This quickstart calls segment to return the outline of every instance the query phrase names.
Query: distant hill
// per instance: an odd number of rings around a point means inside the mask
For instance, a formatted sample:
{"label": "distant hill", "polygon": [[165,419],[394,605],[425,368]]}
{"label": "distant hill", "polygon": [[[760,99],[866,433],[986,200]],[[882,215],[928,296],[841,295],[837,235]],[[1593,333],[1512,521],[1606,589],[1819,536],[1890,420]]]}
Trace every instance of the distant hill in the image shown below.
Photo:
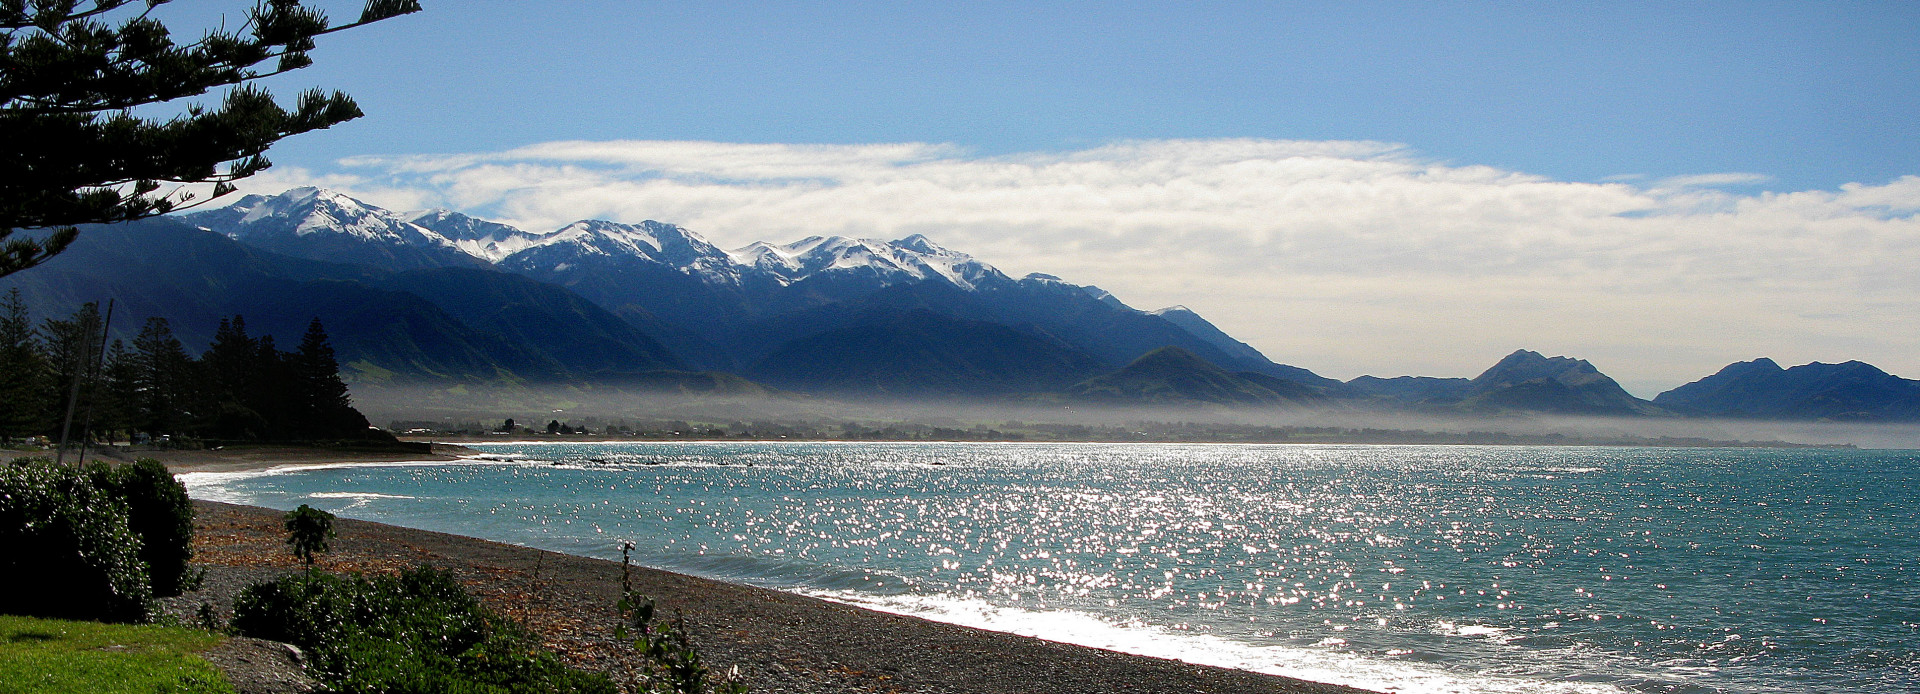
{"label": "distant hill", "polygon": [[1413,377],[1380,378],[1366,375],[1346,382],[1344,392],[1362,403],[1383,404],[1435,411],[1488,413],[1509,411],[1608,416],[1637,416],[1665,414],[1659,407],[1633,396],[1587,361],[1561,356],[1549,357],[1525,349],[1513,352],[1473,379]]}
{"label": "distant hill", "polygon": [[1910,422],[1920,420],[1920,382],[1893,376],[1869,364],[1856,361],[1834,364],[1815,362],[1785,369],[1770,359],[1764,358],[1731,364],[1711,376],[1660,394],[1653,402],[1660,406],[1691,415],[1759,419]]}
{"label": "distant hill", "polygon": [[1325,398],[1314,388],[1299,383],[1248,372],[1229,372],[1180,347],[1168,346],[1148,353],[1117,371],[1085,380],[1066,389],[1070,396],[1111,403],[1174,405],[1210,404],[1240,406],[1296,406],[1325,404]]}
{"label": "distant hill", "polygon": [[1548,358],[1537,352],[1522,349],[1509,355],[1474,379],[1470,390],[1460,403],[1462,407],[1478,410],[1517,410],[1549,413],[1616,416],[1661,414],[1660,410],[1648,402],[1634,397],[1587,361],[1561,356]]}
{"label": "distant hill", "polygon": [[1381,378],[1368,375],[1355,378],[1345,383],[1347,393],[1358,397],[1397,402],[1408,405],[1428,405],[1449,406],[1459,402],[1469,395],[1473,387],[1473,380],[1465,378],[1444,378],[1409,376]]}

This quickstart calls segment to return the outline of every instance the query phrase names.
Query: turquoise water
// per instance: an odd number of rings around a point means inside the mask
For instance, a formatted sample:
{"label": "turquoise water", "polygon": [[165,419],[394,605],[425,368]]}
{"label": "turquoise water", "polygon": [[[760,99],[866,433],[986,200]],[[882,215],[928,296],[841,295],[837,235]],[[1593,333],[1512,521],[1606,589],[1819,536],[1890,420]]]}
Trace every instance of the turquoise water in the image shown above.
{"label": "turquoise water", "polygon": [[352,517],[478,536],[596,557],[618,558],[618,541],[631,539],[642,563],[948,621],[1152,655],[1401,692],[1920,692],[1920,454],[1898,451],[1118,444],[672,443],[487,445],[490,461],[189,476],[195,496],[285,508],[307,503]]}

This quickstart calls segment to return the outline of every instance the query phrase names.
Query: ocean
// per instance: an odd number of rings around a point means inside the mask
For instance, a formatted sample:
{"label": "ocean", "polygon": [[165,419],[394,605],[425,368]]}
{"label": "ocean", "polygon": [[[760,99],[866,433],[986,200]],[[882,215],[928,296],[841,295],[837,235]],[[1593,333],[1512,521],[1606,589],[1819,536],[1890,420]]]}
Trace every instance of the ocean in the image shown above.
{"label": "ocean", "polygon": [[615,560],[628,539],[642,564],[938,620],[1123,651],[1394,692],[1920,692],[1920,451],[1321,445],[688,442],[486,444],[480,460],[185,475],[194,497],[288,509],[306,503],[346,516]]}

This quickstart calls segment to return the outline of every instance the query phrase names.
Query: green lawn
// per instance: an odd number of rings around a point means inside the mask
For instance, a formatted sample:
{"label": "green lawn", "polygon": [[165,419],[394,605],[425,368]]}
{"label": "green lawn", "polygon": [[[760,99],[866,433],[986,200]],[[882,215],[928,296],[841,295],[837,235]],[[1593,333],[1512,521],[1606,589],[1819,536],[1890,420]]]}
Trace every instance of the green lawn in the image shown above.
{"label": "green lawn", "polygon": [[232,694],[233,688],[215,668],[195,654],[220,643],[223,637],[202,631],[181,628],[65,621],[0,615],[0,694],[91,692],[102,694],[213,693]]}

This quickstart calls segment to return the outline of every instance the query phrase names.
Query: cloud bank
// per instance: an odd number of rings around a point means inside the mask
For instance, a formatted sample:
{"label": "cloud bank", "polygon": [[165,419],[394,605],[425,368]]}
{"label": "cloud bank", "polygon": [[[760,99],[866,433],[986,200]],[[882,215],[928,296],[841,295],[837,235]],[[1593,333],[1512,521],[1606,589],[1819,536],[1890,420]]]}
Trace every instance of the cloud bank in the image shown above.
{"label": "cloud bank", "polygon": [[809,145],[658,141],[554,142],[487,154],[348,157],[328,171],[274,170],[247,182],[248,191],[273,193],[294,185],[326,185],[394,209],[445,207],[539,231],[580,219],[659,220],[688,226],[725,247],[830,234],[887,239],[919,232],[1018,275],[1037,270],[1107,289],[1138,308],[1185,304],[1277,360],[1342,378],[1363,374],[1471,376],[1516,347],[1588,358],[1643,397],[1707,374],[1731,361],[1768,355],[1784,363],[1862,359],[1909,377],[1920,377],[1920,178],[1811,191],[1742,193],[1769,178],[1753,173],[1714,173],[1644,182],[1565,182],[1498,168],[1431,161],[1402,145],[1370,141],[1132,140],[1076,150],[984,156],[944,144]]}

